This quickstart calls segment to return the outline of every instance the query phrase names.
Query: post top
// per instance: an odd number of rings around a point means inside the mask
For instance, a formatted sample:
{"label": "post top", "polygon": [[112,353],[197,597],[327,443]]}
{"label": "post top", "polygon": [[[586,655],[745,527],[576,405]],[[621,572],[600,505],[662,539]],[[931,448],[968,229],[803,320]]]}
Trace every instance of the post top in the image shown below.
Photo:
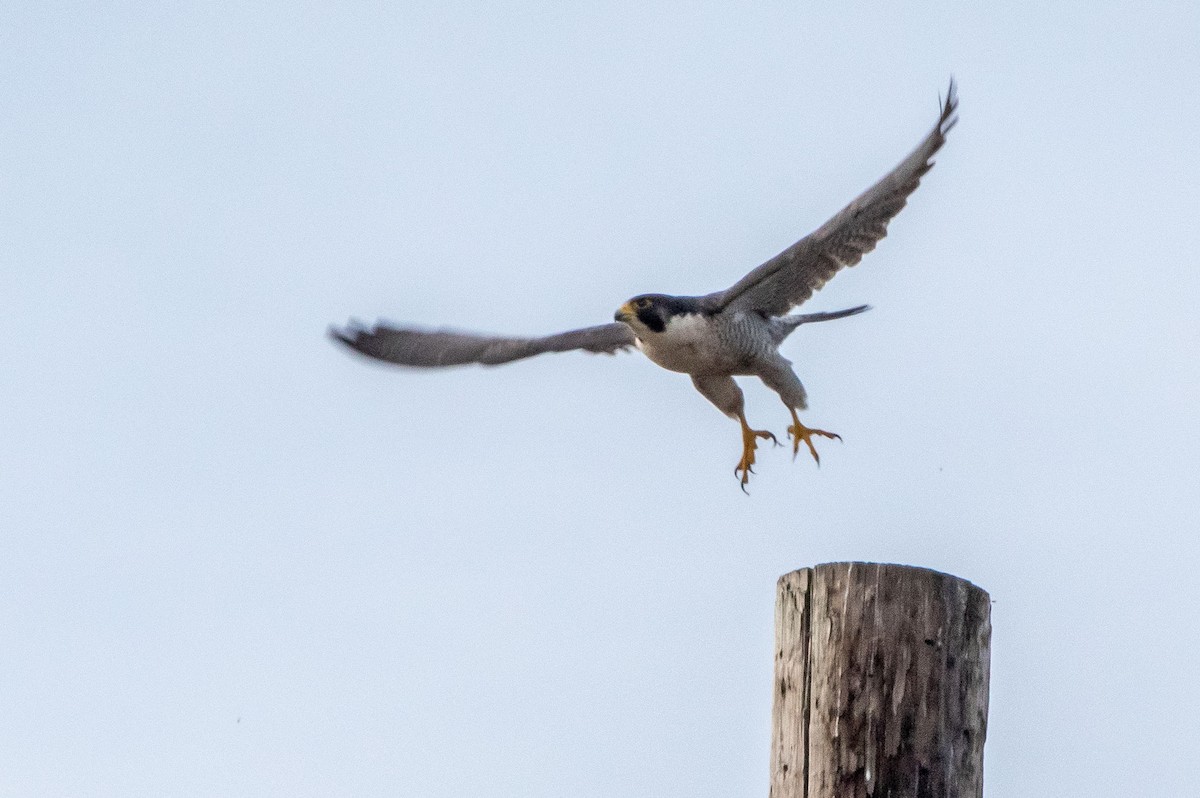
{"label": "post top", "polygon": [[794,574],[824,572],[836,574],[843,573],[849,578],[856,572],[865,573],[873,572],[878,576],[886,571],[891,579],[920,579],[949,580],[981,593],[987,598],[988,592],[971,581],[958,576],[926,567],[895,563],[880,563],[861,561],[840,561],[824,563],[790,572],[780,577],[779,582]]}

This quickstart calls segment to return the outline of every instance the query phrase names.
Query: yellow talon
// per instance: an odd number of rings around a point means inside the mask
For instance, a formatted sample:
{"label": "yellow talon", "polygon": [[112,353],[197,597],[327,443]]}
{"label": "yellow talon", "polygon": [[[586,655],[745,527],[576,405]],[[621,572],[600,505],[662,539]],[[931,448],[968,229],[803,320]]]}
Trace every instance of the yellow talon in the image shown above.
{"label": "yellow talon", "polygon": [[801,441],[805,443],[818,465],[820,464],[820,459],[811,438],[814,434],[827,438],[841,440],[841,436],[824,430],[809,428],[801,424],[794,408],[790,410],[795,425],[788,426],[788,434],[793,440],[793,458],[797,457]]}
{"label": "yellow talon", "polygon": [[776,436],[771,432],[763,430],[753,430],[749,426],[743,414],[738,416],[741,427],[743,442],[743,451],[741,459],[735,468],[735,476],[740,474],[741,488],[745,492],[755,459],[755,453],[758,438],[768,439],[777,444]]}

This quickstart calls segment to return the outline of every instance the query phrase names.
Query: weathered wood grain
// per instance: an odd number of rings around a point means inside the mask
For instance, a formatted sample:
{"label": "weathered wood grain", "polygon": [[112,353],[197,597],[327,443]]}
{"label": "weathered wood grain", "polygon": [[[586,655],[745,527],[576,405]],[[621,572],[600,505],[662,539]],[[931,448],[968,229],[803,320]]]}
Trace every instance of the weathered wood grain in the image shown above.
{"label": "weathered wood grain", "polygon": [[771,798],[944,798],[977,798],[982,795],[983,746],[986,732],[990,646],[990,601],[986,592],[964,580],[935,571],[904,566],[860,563],[832,563],[791,573],[779,579],[776,612],[775,688],[771,761]]}

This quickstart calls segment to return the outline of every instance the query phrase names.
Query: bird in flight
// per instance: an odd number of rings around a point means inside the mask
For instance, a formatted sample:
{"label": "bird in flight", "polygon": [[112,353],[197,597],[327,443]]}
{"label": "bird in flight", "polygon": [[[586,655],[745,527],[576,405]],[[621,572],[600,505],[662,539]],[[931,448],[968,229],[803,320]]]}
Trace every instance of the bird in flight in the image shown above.
{"label": "bird in flight", "polygon": [[886,236],[888,223],[904,206],[957,121],[956,85],[952,79],[936,124],[909,157],[815,231],[745,275],[729,289],[702,296],[638,295],[617,309],[613,322],[540,337],[509,337],[378,323],[369,329],[352,322],[346,329],[330,329],[331,336],[359,353],[378,360],[410,367],[433,368],[470,364],[497,365],[545,353],[578,350],[605,354],[636,347],[661,368],[690,375],[696,390],[741,426],[742,452],[734,471],[745,491],[760,438],[777,442],[772,432],[751,428],[745,416],[743,394],[734,376],[755,376],[779,395],[794,422],[788,428],[795,456],[803,443],[819,465],[814,436],[840,440],[837,434],[805,426],[796,412],[807,408],[806,392],[788,360],[777,350],[799,325],[848,317],[869,309],[866,305],[825,313],[790,314],[843,267],[855,265]]}

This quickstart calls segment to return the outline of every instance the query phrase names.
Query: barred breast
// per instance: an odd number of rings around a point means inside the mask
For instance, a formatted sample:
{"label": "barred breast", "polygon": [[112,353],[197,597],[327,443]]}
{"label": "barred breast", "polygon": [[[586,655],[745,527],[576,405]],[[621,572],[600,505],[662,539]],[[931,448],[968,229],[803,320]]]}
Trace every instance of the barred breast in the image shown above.
{"label": "barred breast", "polygon": [[668,370],[695,375],[734,375],[755,373],[752,367],[757,360],[772,351],[770,335],[766,320],[756,313],[738,313],[710,315],[684,314],[671,317],[662,333],[651,333],[639,338],[638,346],[651,361]]}

